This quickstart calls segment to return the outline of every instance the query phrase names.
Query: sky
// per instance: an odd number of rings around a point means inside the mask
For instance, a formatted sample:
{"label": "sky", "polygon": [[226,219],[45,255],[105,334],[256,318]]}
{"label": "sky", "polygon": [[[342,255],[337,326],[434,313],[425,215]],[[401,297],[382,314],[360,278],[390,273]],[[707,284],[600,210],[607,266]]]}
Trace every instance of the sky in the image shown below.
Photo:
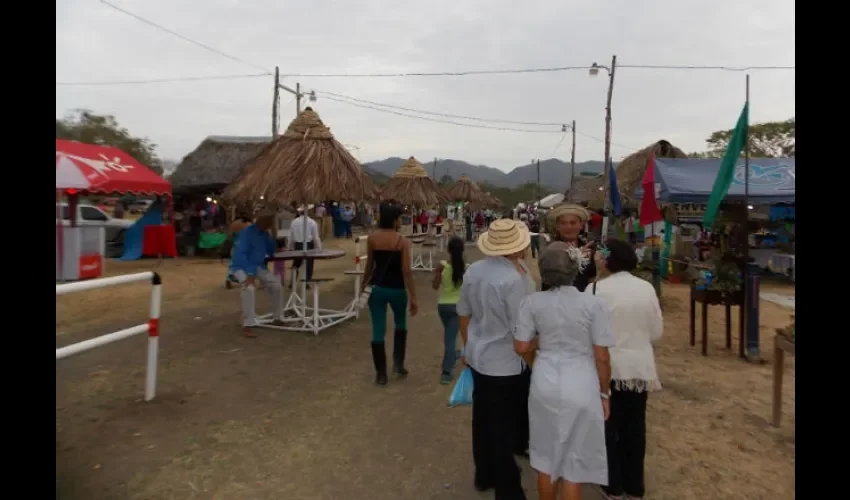
{"label": "sky", "polygon": [[[374,0],[314,0],[305,3],[274,0],[108,0],[115,5],[214,49],[209,51],[94,0],[56,0],[56,82],[102,82],[249,75],[243,78],[115,85],[56,85],[56,118],[78,107],[113,116],[134,135],[151,138],[161,158],[179,161],[209,135],[270,136],[273,77],[268,75],[278,65],[285,85],[316,91],[318,101],[310,103],[336,136],[363,162],[391,157],[448,158],[510,170],[535,158],[570,158],[570,140],[557,125],[535,126],[463,120],[427,115],[438,120],[535,131],[491,130],[411,118],[339,102],[337,95],[423,111],[499,120],[567,124],[576,120],[576,161],[604,159],[606,70],[592,78],[584,68],[595,62],[609,66],[615,53],[618,65],[733,66],[795,66],[795,3],[791,0],[654,0],[648,3],[631,0],[433,0],[429,2]],[[704,140],[712,131],[733,128],[745,100],[745,71],[667,70],[620,67],[615,73],[612,107],[612,157],[617,160],[662,138],[687,151],[705,150]],[[784,120],[795,115],[795,70],[752,70],[750,80],[751,123]],[[287,75],[436,72],[554,67],[579,66],[571,71],[453,77],[361,78]],[[296,115],[293,95],[281,92],[281,130]],[[396,109],[396,113],[422,115]]]}

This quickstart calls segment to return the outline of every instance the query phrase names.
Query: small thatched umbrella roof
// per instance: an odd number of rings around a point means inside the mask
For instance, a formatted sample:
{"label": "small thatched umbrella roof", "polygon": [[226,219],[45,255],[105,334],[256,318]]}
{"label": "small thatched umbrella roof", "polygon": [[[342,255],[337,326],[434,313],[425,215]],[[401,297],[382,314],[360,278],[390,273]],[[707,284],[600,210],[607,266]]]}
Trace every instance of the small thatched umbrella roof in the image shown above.
{"label": "small thatched umbrella roof", "polygon": [[445,201],[445,197],[440,188],[427,173],[421,163],[411,156],[394,174],[381,189],[380,196],[384,199],[393,199],[403,204],[421,207],[429,207]]}
{"label": "small thatched umbrella roof", "polygon": [[475,203],[480,202],[484,199],[484,194],[476,183],[468,178],[466,175],[462,175],[457,181],[456,183],[445,190],[445,195],[448,200],[456,201],[471,202]]}
{"label": "small thatched umbrella roof", "polygon": [[175,194],[196,192],[204,194],[221,191],[239,175],[245,165],[267,146],[272,141],[272,137],[218,136],[211,136],[204,139],[196,149],[184,157],[169,179]]}
{"label": "small thatched umbrella roof", "polygon": [[262,198],[268,203],[281,206],[292,202],[303,203],[313,203],[331,199],[361,201],[372,198],[375,193],[375,187],[358,162],[332,135],[329,128],[324,125],[316,112],[308,107],[291,122],[286,132],[268,146],[246,166],[242,173],[227,189],[224,194],[226,198],[238,202],[257,201]]}

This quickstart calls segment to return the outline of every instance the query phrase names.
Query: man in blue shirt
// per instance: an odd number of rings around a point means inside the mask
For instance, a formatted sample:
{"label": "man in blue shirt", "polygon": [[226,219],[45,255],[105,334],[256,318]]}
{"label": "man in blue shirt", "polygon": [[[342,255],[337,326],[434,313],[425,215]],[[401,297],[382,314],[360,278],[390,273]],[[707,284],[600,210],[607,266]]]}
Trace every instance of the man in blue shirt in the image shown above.
{"label": "man in blue shirt", "polygon": [[233,252],[231,264],[231,274],[242,286],[241,296],[243,316],[243,334],[247,337],[254,339],[255,335],[251,330],[257,323],[255,305],[256,280],[262,281],[272,300],[274,317],[273,325],[279,326],[283,325],[283,291],[280,279],[267,269],[266,258],[274,255],[276,248],[276,242],[269,232],[273,226],[276,212],[269,210],[264,210],[257,214],[255,223],[246,227],[239,232],[239,237]]}
{"label": "man in blue shirt", "polygon": [[351,225],[355,214],[353,209],[347,204],[342,211],[341,216],[343,223],[343,237],[348,238],[352,238],[352,230]]}

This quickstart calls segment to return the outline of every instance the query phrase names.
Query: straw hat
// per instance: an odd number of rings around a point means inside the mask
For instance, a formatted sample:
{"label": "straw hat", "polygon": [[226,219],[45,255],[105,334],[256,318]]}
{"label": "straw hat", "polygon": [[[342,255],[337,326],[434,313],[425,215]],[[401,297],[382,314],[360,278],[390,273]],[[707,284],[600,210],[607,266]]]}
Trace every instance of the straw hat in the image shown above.
{"label": "straw hat", "polygon": [[575,204],[563,203],[555,206],[548,212],[548,218],[551,223],[555,223],[560,216],[567,215],[574,215],[580,219],[582,223],[586,223],[588,221],[589,217],[588,211],[583,207]]}
{"label": "straw hat", "polygon": [[477,241],[477,246],[482,253],[489,256],[504,256],[513,254],[526,249],[530,244],[530,235],[524,224],[518,222],[510,219],[498,219],[490,224],[488,231],[481,234]]}

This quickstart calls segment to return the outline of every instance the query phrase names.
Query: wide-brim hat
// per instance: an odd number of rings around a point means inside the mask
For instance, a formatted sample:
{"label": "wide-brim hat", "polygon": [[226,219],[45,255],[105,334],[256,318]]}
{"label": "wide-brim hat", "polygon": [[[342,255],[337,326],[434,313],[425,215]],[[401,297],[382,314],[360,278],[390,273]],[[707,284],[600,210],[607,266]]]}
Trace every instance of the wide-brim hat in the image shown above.
{"label": "wide-brim hat", "polygon": [[589,220],[589,213],[585,208],[579,205],[567,203],[563,203],[554,206],[547,214],[549,221],[553,223],[557,221],[558,218],[564,215],[573,215],[579,218],[583,224]]}
{"label": "wide-brim hat", "polygon": [[488,230],[480,235],[477,241],[477,246],[482,253],[488,256],[504,256],[514,254],[526,249],[530,244],[531,239],[530,234],[524,224],[510,219],[498,219],[490,224]]}

